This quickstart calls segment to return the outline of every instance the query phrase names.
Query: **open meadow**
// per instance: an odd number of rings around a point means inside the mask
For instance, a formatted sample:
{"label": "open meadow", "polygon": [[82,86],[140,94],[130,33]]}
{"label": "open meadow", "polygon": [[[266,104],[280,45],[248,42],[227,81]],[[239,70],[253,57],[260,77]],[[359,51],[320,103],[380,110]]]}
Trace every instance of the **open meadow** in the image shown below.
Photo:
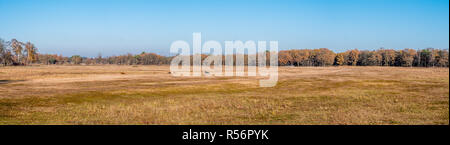
{"label": "open meadow", "polygon": [[0,67],[0,124],[219,124],[290,124],[294,125],[315,124],[449,124],[449,68],[378,67],[353,67],[349,66],[337,67],[279,67],[279,80],[277,86],[270,88],[262,88],[258,86],[258,79],[250,77],[174,77],[169,73],[169,66],[124,66],[112,65],[90,66],[42,66]]}

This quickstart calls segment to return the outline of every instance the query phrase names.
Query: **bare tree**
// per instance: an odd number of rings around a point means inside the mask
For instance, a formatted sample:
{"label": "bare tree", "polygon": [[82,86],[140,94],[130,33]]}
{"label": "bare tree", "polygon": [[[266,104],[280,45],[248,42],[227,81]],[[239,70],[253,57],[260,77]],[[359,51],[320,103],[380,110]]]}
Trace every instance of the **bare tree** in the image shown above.
{"label": "bare tree", "polygon": [[0,62],[5,65],[4,60],[4,56],[6,52],[6,46],[3,40],[1,38],[0,41]]}
{"label": "bare tree", "polygon": [[13,62],[13,57],[10,50],[8,50],[8,45],[4,40],[0,39],[0,62],[1,62],[3,66],[5,66],[9,64],[12,64]]}
{"label": "bare tree", "polygon": [[21,42],[15,39],[12,39],[11,42],[11,46],[15,55],[16,55],[16,62],[20,64],[21,62],[22,57],[23,53],[23,45],[25,45]]}
{"label": "bare tree", "polygon": [[96,59],[96,64],[103,64],[102,58],[102,54],[100,53],[98,53],[98,55]]}

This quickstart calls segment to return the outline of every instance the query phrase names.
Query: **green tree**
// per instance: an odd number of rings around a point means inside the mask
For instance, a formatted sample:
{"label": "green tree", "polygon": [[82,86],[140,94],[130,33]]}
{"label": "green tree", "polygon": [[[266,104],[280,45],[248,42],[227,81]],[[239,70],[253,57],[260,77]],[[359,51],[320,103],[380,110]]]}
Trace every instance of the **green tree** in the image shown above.
{"label": "green tree", "polygon": [[73,55],[70,59],[73,65],[74,64],[81,64],[82,60],[82,57],[79,55]]}

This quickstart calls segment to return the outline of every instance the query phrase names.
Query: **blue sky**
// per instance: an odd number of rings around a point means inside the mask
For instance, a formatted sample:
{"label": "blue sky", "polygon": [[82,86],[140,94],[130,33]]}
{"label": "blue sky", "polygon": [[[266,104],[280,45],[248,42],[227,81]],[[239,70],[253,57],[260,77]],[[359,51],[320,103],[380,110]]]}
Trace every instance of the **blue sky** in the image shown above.
{"label": "blue sky", "polygon": [[15,38],[21,41],[31,41],[38,47],[40,53],[55,53],[69,56],[76,54],[92,57],[100,53],[104,55],[117,55],[127,53],[154,52],[168,56],[171,42],[178,40],[184,40],[192,42],[192,32],[201,32],[203,41],[210,40],[216,40],[222,43],[226,40],[263,40],[267,41],[278,40],[280,49],[319,48],[328,48],[334,51],[339,52],[354,48],[362,49],[393,48],[449,48],[449,0],[298,0],[294,1],[286,0],[191,0],[160,0],[156,1],[144,0],[0,0],[0,38],[7,40]]}

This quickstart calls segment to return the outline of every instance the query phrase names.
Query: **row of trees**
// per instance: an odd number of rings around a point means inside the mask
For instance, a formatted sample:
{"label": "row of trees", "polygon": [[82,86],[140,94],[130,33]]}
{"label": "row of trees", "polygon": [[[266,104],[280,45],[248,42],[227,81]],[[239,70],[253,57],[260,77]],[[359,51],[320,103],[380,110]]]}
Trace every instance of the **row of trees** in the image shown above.
{"label": "row of trees", "polygon": [[[318,49],[306,49],[284,50],[278,52],[278,61],[280,66],[329,66],[334,65],[339,66],[343,65],[360,66],[399,66],[410,67],[414,66],[421,67],[449,67],[449,53],[448,49],[436,49],[430,48],[418,50],[410,49],[396,50],[392,49],[364,50],[362,51],[355,49],[340,53],[336,53],[326,48]],[[24,43],[14,39],[10,41],[6,42],[0,39],[0,62],[4,65],[25,65],[34,63],[45,64],[84,64],[88,65],[97,64],[139,65],[157,65],[170,64],[173,57],[169,57],[158,55],[154,53],[149,53],[143,52],[137,55],[129,54],[116,56],[102,57],[100,53],[97,57],[91,58],[83,57],[79,55],[75,55],[70,57],[65,57],[61,55],[47,54],[38,54],[35,46],[31,42]],[[235,61],[237,57],[243,57],[245,61],[245,65],[257,65],[253,59],[258,58],[254,55],[237,56],[236,54],[232,56]],[[203,55],[201,57],[203,61],[208,55]],[[266,57],[268,59],[270,54],[269,52]],[[224,61],[226,56],[222,56]],[[225,61],[221,62],[225,65]]]}
{"label": "row of trees", "polygon": [[37,61],[38,57],[37,52],[37,48],[30,42],[23,43],[15,39],[13,39],[10,41],[5,41],[1,39],[0,40],[0,60],[1,64],[6,65],[22,65],[34,63]]}
{"label": "row of trees", "polygon": [[280,51],[278,57],[279,61],[279,65],[284,66],[290,66],[288,65],[297,66],[326,66],[333,65],[335,61],[336,54],[332,51],[326,48],[323,48],[319,49],[310,49],[292,50],[288,50]]}
{"label": "row of trees", "polygon": [[324,66],[335,65],[339,66],[343,65],[360,66],[399,66],[410,67],[414,66],[423,67],[449,67],[449,51],[446,49],[437,49],[429,48],[420,50],[408,49],[399,50],[389,49],[380,49],[371,51],[367,50],[363,50],[361,51],[356,49],[336,54],[333,52],[325,48],[313,49],[291,50],[279,51],[279,65],[283,66],[287,66],[291,65],[296,66]]}
{"label": "row of trees", "polygon": [[95,58],[91,58],[83,57],[79,55],[74,55],[70,57],[66,57],[61,55],[49,54],[39,54],[37,49],[33,43],[29,42],[24,43],[13,38],[11,41],[5,41],[2,39],[0,39],[0,62],[3,66],[12,65],[28,65],[33,63],[50,65],[51,64],[85,64],[89,65],[96,64],[108,64],[131,65],[156,65],[169,64],[172,57],[167,57],[155,54],[156,53],[148,53],[142,52],[141,54],[135,55],[129,54],[117,56],[112,56],[103,58],[100,54]]}
{"label": "row of trees", "polygon": [[133,55],[129,53],[126,55],[114,56],[103,58],[102,58],[100,54],[97,58],[92,58],[87,60],[88,62],[97,64],[109,64],[130,65],[156,65],[169,64],[171,59],[171,57],[167,57],[155,54],[156,53],[151,53],[141,52],[143,53],[137,55]]}
{"label": "row of trees", "polygon": [[135,55],[130,54],[122,55],[117,56],[103,57],[99,53],[98,57],[92,58],[83,57],[79,55],[74,55],[70,57],[65,57],[60,55],[46,54],[39,54],[38,56],[38,60],[37,62],[41,64],[84,64],[88,65],[99,64],[106,64],[129,65],[156,65],[169,64],[171,59],[171,57],[167,57],[155,54],[156,53],[148,53],[142,52],[141,54]]}
{"label": "row of trees", "polygon": [[[414,66],[419,67],[449,67],[449,51],[445,49],[435,49],[431,48],[419,50],[409,49],[398,50],[390,49],[380,49],[371,51],[367,50],[362,50],[362,51],[355,49],[340,53],[336,53],[326,48],[322,48],[318,49],[285,50],[278,52],[278,61],[280,66],[329,66],[333,65],[340,66],[344,65],[357,66],[397,66],[410,67]],[[100,54],[97,58],[88,58],[77,55],[70,57],[64,57],[60,55],[39,54],[38,62],[44,64],[79,64],[83,63],[88,65],[93,64],[107,64],[130,65],[157,65],[170,64],[172,57],[167,57],[155,54],[156,53],[146,53],[144,52],[138,55],[126,54],[128,55],[112,56],[103,58]],[[255,60],[250,60],[250,58],[257,58],[254,56],[244,55],[245,65],[257,65],[251,62],[258,62]],[[203,61],[208,55],[203,55],[201,57]],[[233,55],[233,59],[236,60],[237,55]],[[221,56],[224,61],[226,56]],[[222,62],[224,65],[225,61]]]}

